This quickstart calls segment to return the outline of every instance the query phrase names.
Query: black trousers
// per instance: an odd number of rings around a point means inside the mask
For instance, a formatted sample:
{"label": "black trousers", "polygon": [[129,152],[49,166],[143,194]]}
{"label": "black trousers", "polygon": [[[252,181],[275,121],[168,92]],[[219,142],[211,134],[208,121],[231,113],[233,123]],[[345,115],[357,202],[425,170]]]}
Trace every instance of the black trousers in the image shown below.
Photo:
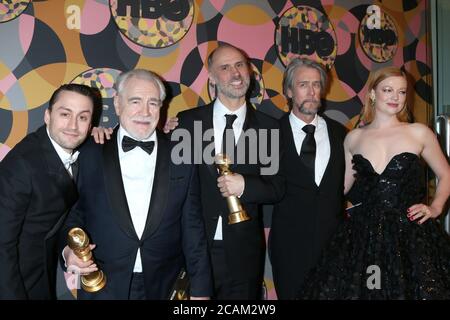
{"label": "black trousers", "polygon": [[145,286],[143,273],[133,273],[131,281],[129,300],[146,300]]}
{"label": "black trousers", "polygon": [[243,280],[234,279],[226,261],[225,251],[221,240],[215,240],[211,249],[211,256],[214,281],[214,299],[221,300],[260,300],[261,298],[262,280],[256,276]]}

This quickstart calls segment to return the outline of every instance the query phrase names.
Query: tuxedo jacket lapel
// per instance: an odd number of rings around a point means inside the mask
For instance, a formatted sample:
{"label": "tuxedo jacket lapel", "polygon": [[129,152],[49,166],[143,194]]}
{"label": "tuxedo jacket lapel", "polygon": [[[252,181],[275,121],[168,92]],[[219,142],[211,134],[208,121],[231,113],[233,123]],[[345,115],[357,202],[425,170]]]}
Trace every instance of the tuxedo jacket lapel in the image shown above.
{"label": "tuxedo jacket lapel", "polygon": [[40,138],[41,144],[42,154],[45,160],[47,167],[48,173],[51,179],[55,181],[60,191],[61,196],[64,200],[67,206],[70,207],[76,200],[78,196],[76,186],[73,180],[70,175],[65,168],[55,149],[54,148],[46,131],[46,127],[44,126],[38,130],[38,134]]}
{"label": "tuxedo jacket lapel", "polygon": [[[76,186],[70,175],[65,168],[55,149],[54,148],[46,131],[46,126],[42,126],[38,131],[39,138],[41,142],[41,148],[45,163],[47,167],[47,172],[51,180],[57,184],[57,189],[63,199],[68,209],[74,204],[78,197],[78,194]],[[58,221],[46,235],[45,240],[48,239],[58,232],[68,212],[61,212],[61,215]]]}
{"label": "tuxedo jacket lapel", "polygon": [[[244,140],[245,133],[248,129],[257,128],[258,128],[257,120],[255,116],[255,111],[251,105],[247,101],[246,108],[246,114],[243,125],[241,134],[238,138],[236,145],[234,149],[235,155],[235,159],[237,160],[238,159],[238,155],[237,153],[239,149],[238,146],[242,145],[240,144],[245,144],[245,138]],[[250,148],[257,148],[260,146],[256,146],[244,145],[245,155],[246,157],[245,162],[247,163],[249,155],[249,152]],[[235,170],[238,164],[234,163],[230,166],[231,171]]]}
{"label": "tuxedo jacket lapel", "polygon": [[336,134],[333,130],[332,126],[331,126],[327,117],[323,116],[322,116],[327,124],[327,130],[329,139],[330,147],[330,157],[325,170],[324,173],[322,180],[319,187],[323,185],[325,185],[327,180],[330,175],[332,167],[334,166],[331,164],[335,163],[335,161],[338,144],[341,143],[336,136]]}
{"label": "tuxedo jacket lapel", "polygon": [[122,230],[131,238],[137,239],[138,237],[134,228],[131,217],[123,184],[118,153],[117,139],[118,125],[114,131],[110,140],[106,141],[103,148],[103,161],[105,190],[111,207],[112,212]]}
{"label": "tuxedo jacket lapel", "polygon": [[[256,123],[255,122],[256,120],[255,115],[255,111],[251,105],[247,102],[246,107],[246,115],[243,126],[242,130],[243,132],[250,128],[254,128],[256,127]],[[239,142],[242,136],[242,133],[238,140],[238,142]]]}
{"label": "tuxedo jacket lapel", "polygon": [[160,131],[156,131],[158,141],[157,146],[158,150],[157,155],[155,170],[153,185],[150,203],[145,228],[143,233],[142,240],[154,233],[159,225],[164,214],[169,194],[170,172],[170,142]]}
{"label": "tuxedo jacket lapel", "polygon": [[[209,129],[213,130],[213,118],[214,102],[213,102],[208,105],[204,107],[205,112],[201,114],[202,128],[202,134],[203,134]],[[218,175],[218,173],[215,165],[213,164],[206,164],[207,167],[209,172],[214,178],[215,179],[217,179]],[[207,146],[211,143],[214,143],[215,139],[213,134],[212,141],[204,141],[202,138],[202,150],[205,150]],[[215,152],[215,148],[213,151]]]}

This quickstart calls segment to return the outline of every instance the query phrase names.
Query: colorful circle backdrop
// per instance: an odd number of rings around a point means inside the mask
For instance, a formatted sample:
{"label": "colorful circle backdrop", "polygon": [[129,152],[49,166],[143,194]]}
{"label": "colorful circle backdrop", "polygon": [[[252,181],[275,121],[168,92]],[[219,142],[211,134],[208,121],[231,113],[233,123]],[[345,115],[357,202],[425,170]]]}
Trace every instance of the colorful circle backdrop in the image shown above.
{"label": "colorful circle backdrop", "polygon": [[[416,121],[426,123],[431,117],[432,109],[430,32],[427,17],[429,0],[402,1],[350,0],[74,0],[0,0],[0,161],[23,137],[43,124],[43,118],[51,93],[62,84],[72,82],[87,84],[98,89],[103,98],[100,125],[114,127],[117,121],[112,101],[115,93],[113,84],[119,73],[135,68],[144,68],[156,72],[164,79],[168,94],[164,112],[170,118],[181,111],[211,102],[216,95],[209,84],[206,63],[208,55],[223,41],[244,49],[250,58],[255,77],[249,97],[255,108],[279,119],[288,109],[282,89],[283,72],[292,57],[305,56],[320,62],[327,67],[330,83],[327,93],[323,100],[324,113],[351,128],[357,122],[366,91],[366,83],[371,71],[386,66],[399,66],[408,73],[412,92],[410,104]],[[267,261],[266,270],[267,298],[275,298],[270,266]],[[270,214],[264,217],[267,236],[270,224]]]}

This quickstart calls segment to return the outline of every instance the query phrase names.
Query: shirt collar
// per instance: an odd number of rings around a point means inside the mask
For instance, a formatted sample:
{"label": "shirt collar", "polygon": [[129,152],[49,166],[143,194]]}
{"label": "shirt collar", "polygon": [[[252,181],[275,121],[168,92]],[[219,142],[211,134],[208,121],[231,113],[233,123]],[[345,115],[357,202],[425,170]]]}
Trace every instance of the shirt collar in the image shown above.
{"label": "shirt collar", "polygon": [[318,128],[319,120],[320,116],[316,113],[315,117],[314,118],[310,123],[306,123],[306,122],[299,118],[291,111],[290,114],[291,123],[293,123],[297,128],[302,129],[305,125],[310,124],[314,125],[316,127],[316,131]]}
{"label": "shirt collar", "polygon": [[214,116],[218,118],[223,118],[224,120],[224,115],[227,114],[235,114],[237,117],[236,121],[241,122],[243,122],[245,118],[247,109],[246,106],[246,102],[243,103],[237,110],[233,111],[229,110],[220,100],[218,97],[215,101],[214,106]]}
{"label": "shirt collar", "polygon": [[46,131],[49,138],[52,144],[60,159],[63,163],[66,169],[68,169],[72,163],[73,163],[77,160],[79,153],[79,151],[75,151],[71,153],[70,153],[65,150],[55,141],[54,141],[50,135],[48,128],[46,128]]}

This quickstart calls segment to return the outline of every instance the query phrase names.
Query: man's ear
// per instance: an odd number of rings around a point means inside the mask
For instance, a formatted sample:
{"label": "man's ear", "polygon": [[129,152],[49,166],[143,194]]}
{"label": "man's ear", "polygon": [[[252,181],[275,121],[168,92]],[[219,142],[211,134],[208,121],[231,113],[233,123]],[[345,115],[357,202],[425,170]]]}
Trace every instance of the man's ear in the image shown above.
{"label": "man's ear", "polygon": [[49,125],[50,119],[50,113],[49,109],[46,109],[44,115],[44,121],[47,126]]}
{"label": "man's ear", "polygon": [[115,95],[113,101],[114,106],[115,110],[117,116],[120,116],[119,98],[119,96],[117,95]]}
{"label": "man's ear", "polygon": [[216,84],[216,82],[213,75],[212,76],[211,72],[208,72],[209,83],[213,86],[217,85]]}
{"label": "man's ear", "polygon": [[292,95],[292,90],[291,89],[287,89],[287,92],[286,93],[288,98],[291,99],[292,99],[293,93]]}

